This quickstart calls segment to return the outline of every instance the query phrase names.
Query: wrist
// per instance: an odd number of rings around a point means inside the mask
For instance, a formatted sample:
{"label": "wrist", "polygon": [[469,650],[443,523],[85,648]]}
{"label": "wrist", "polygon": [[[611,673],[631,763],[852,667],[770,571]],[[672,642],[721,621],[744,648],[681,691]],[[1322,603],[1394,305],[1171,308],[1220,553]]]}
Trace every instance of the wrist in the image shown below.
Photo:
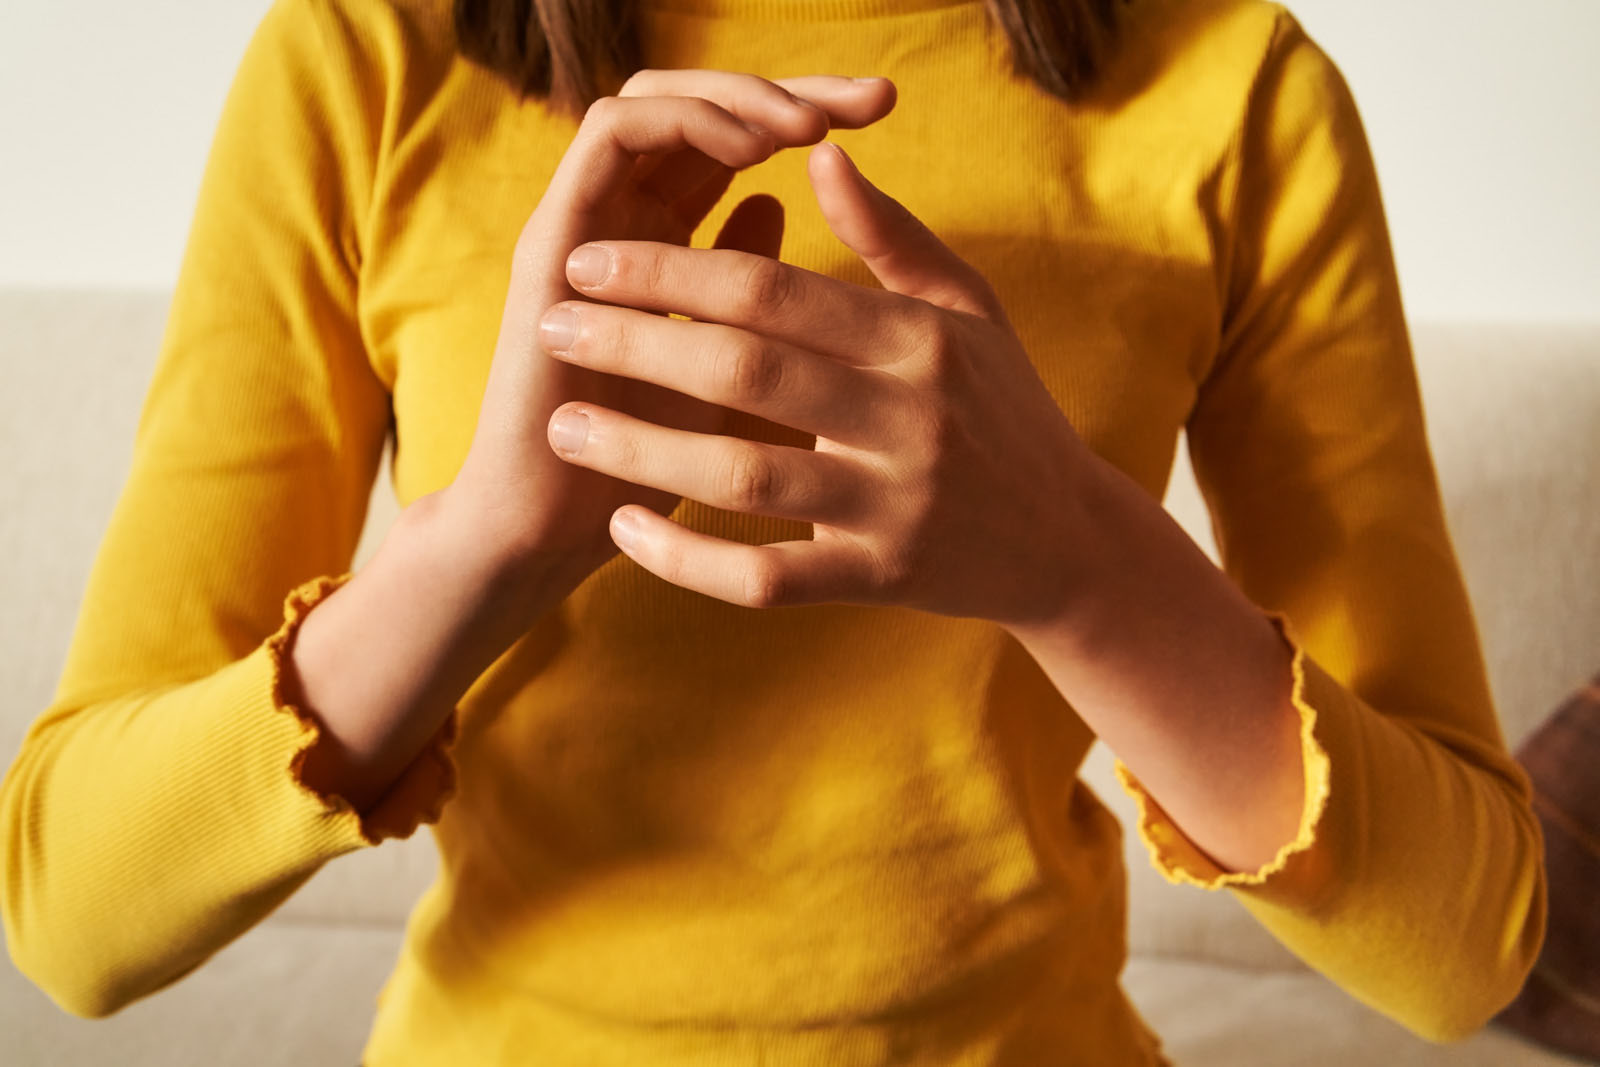
{"label": "wrist", "polygon": [[401,514],[394,533],[453,575],[455,579],[489,615],[507,619],[520,632],[573,591],[604,559],[594,552],[547,544],[521,543],[499,534],[492,511],[477,504],[454,483],[415,500]]}
{"label": "wrist", "polygon": [[1077,515],[1074,528],[1060,539],[1066,575],[1052,584],[1068,591],[1027,622],[1005,627],[1024,648],[1083,664],[1117,662],[1134,649],[1210,648],[1215,655],[1234,659],[1243,648],[1275,647],[1276,631],[1266,616],[1212,560],[1153,496],[1113,464],[1093,455],[1072,495]]}
{"label": "wrist", "polygon": [[1074,481],[1068,490],[1054,495],[1063,505],[1054,516],[1053,528],[1046,534],[1056,565],[1032,583],[1042,599],[1025,618],[1001,624],[1026,649],[1046,641],[1057,649],[1071,644],[1085,649],[1106,638],[1108,627],[1126,607],[1122,586],[1138,563],[1136,523],[1149,521],[1149,514],[1140,515],[1140,500],[1149,502],[1148,494],[1113,465],[1085,447],[1083,462],[1074,465]]}

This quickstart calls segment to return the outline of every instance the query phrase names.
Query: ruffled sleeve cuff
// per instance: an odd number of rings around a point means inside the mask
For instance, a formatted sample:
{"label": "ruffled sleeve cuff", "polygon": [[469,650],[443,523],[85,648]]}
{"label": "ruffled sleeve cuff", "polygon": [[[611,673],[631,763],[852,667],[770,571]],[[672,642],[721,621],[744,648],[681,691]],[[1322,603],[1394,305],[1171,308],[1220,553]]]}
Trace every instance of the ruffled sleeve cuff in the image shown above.
{"label": "ruffled sleeve cuff", "polygon": [[353,578],[353,571],[334,576],[320,576],[297,586],[284,600],[284,623],[263,644],[270,667],[270,702],[276,711],[291,718],[299,727],[299,737],[285,772],[300,792],[319,804],[335,835],[346,840],[351,848],[377,844],[388,838],[408,838],[422,823],[435,823],[456,788],[456,768],[451,754],[459,719],[459,708],[452,708],[444,723],[375,805],[366,813],[358,813],[343,796],[318,790],[303,778],[304,764],[322,734],[315,719],[285,697],[283,678],[287,653],[305,617],[315,606]]}
{"label": "ruffled sleeve cuff", "polygon": [[1292,652],[1292,680],[1291,699],[1300,719],[1300,742],[1304,779],[1304,801],[1295,837],[1281,846],[1273,858],[1255,870],[1229,871],[1218,865],[1187,837],[1120,759],[1113,760],[1115,776],[1137,805],[1137,833],[1147,847],[1154,867],[1172,884],[1189,884],[1210,890],[1232,887],[1267,886],[1282,877],[1294,858],[1310,852],[1316,844],[1329,790],[1330,759],[1319,735],[1319,713],[1313,684],[1324,676],[1308,658],[1283,613],[1268,612],[1269,617]]}

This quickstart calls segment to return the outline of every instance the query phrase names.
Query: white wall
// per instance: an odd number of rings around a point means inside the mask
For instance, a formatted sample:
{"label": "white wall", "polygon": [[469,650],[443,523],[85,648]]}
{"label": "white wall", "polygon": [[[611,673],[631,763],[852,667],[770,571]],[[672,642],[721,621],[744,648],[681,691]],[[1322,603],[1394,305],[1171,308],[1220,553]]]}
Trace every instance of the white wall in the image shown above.
{"label": "white wall", "polygon": [[84,0],[58,4],[45,0],[0,0],[0,284],[169,287],[174,283],[206,155],[225,95],[246,43],[270,0]]}
{"label": "white wall", "polygon": [[1593,57],[1600,36],[1600,3],[1591,0],[1297,0],[1287,5],[1341,68],[1356,95],[1376,158],[1409,315],[1414,318],[1509,319],[1600,319],[1600,69]]}
{"label": "white wall", "polygon": [[[1593,0],[1386,0],[1295,0],[1289,6],[1345,72],[1362,109],[1379,167],[1410,317],[1519,320],[1600,318],[1600,112],[1600,66],[1590,58],[1600,34],[1600,4]],[[169,286],[174,282],[207,148],[225,92],[246,40],[270,0],[219,3],[196,0],[83,0],[75,5],[11,0],[0,5],[0,284]]]}

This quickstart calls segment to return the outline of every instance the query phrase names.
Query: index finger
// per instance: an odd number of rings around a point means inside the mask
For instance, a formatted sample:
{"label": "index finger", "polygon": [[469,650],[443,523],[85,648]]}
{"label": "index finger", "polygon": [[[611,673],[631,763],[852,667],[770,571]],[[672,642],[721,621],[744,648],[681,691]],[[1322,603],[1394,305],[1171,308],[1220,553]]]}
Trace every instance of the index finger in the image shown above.
{"label": "index finger", "polygon": [[[775,150],[816,141],[833,128],[861,128],[882,118],[897,102],[893,82],[881,77],[859,79],[836,75],[808,75],[772,80],[754,74],[713,69],[647,69],[634,72],[618,90],[618,97],[662,96],[695,97],[724,103],[741,118],[753,119],[757,109],[767,112],[761,120],[775,133]],[[736,168],[687,146],[655,158],[633,174],[668,204],[699,190],[706,209],[722,195]],[[714,186],[710,179],[720,174]]]}
{"label": "index finger", "polygon": [[[567,278],[576,290],[597,299],[634,308],[683,314],[697,320],[727,324],[860,366],[883,365],[905,356],[896,343],[911,320],[928,307],[924,302],[886,290],[859,285],[763,255],[730,248],[692,248],[658,241],[605,240],[582,244],[567,258]],[[574,263],[590,249],[602,250],[610,259],[610,269],[597,284],[583,284],[575,274]]]}
{"label": "index finger", "polygon": [[617,96],[699,96],[719,102],[744,118],[754,118],[731,102],[742,96],[777,103],[798,99],[815,105],[828,114],[830,128],[861,128],[887,115],[897,101],[897,91],[892,81],[884,77],[853,78],[848,76],[820,74],[771,79],[750,73],[710,69],[645,69],[633,73],[618,90]]}
{"label": "index finger", "polygon": [[886,77],[853,78],[833,75],[805,75],[772,80],[791,94],[812,101],[828,111],[832,128],[861,128],[879,120],[889,113],[897,103],[897,87]]}

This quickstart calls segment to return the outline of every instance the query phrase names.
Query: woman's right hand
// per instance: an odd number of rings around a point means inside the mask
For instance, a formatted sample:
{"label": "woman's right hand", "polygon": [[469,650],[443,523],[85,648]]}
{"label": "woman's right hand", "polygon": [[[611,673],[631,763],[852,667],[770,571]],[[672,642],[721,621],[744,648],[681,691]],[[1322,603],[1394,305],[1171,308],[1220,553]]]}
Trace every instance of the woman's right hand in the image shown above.
{"label": "woman's right hand", "polygon": [[[625,503],[641,503],[667,515],[678,499],[581,468],[557,458],[547,439],[547,423],[556,407],[575,399],[589,400],[661,424],[701,432],[716,432],[724,409],[654,385],[591,371],[551,358],[539,345],[536,325],[549,305],[583,295],[566,282],[566,257],[580,243],[607,238],[687,243],[739,170],[764,161],[781,148],[818,143],[832,127],[860,128],[886,115],[896,100],[890,81],[818,75],[772,80],[749,74],[709,70],[643,70],[630,77],[615,96],[602,97],[590,106],[544,194],[519,236],[497,343],[474,436],[462,468],[448,490],[448,509],[472,534],[471,540],[514,577],[522,564],[559,559],[576,582],[618,552],[607,531],[611,514]],[[777,258],[783,229],[782,207],[775,198],[757,194],[738,204],[714,243]]]}

